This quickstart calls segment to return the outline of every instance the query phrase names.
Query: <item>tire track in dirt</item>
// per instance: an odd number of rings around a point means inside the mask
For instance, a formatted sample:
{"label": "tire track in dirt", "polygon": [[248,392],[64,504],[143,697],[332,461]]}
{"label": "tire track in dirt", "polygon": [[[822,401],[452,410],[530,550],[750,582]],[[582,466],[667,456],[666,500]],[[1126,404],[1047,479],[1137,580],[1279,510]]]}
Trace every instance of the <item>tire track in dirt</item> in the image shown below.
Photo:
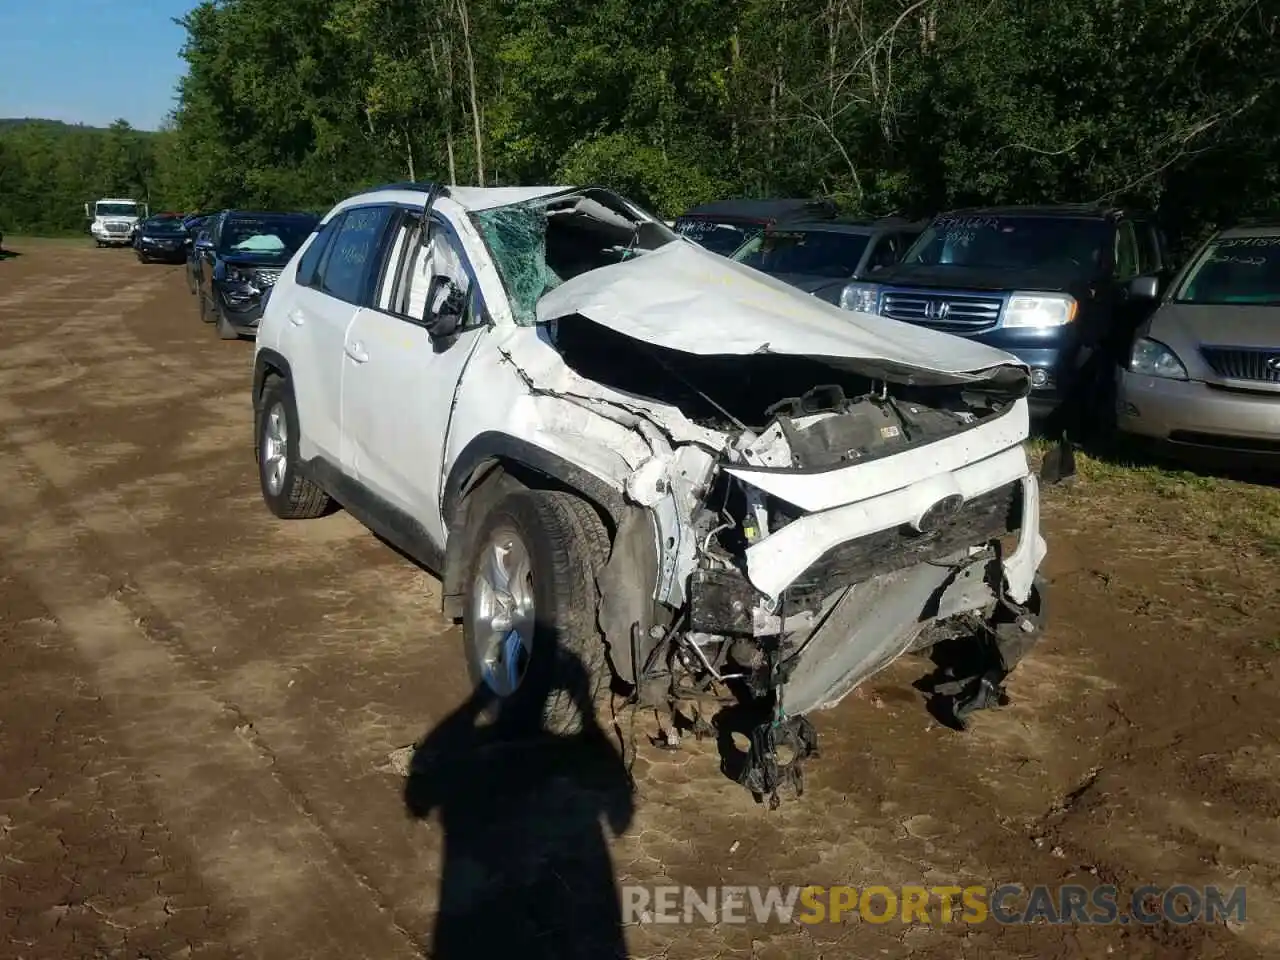
{"label": "tire track in dirt", "polygon": [[[300,809],[322,829],[350,871],[379,892],[381,903],[398,905],[397,922],[424,937],[434,903],[422,896],[423,886],[438,883],[438,847],[403,818],[399,796],[378,766],[386,756],[370,753],[370,742],[311,703],[288,697],[292,670],[277,658],[255,658],[248,667],[227,674],[208,651],[233,648],[252,629],[230,608],[214,600],[199,584],[189,567],[166,556],[163,548],[134,516],[115,490],[98,491],[87,508],[74,494],[73,483],[78,474],[73,457],[53,441],[17,442],[10,435],[10,449],[37,471],[65,524],[80,525],[93,536],[96,557],[108,559],[113,578],[121,584],[115,596],[156,638],[162,637],[204,677],[218,677],[207,682],[212,696],[254,729],[255,743],[272,758],[276,775]],[[348,818],[351,784],[365,785],[364,803],[379,811],[382,817]],[[328,762],[319,768],[310,754],[317,743],[326,745]]]}
{"label": "tire track in dirt", "polygon": [[273,959],[284,956],[349,956],[351,939],[363,945],[364,955],[381,958],[420,956],[411,939],[378,904],[378,900],[335,851],[328,837],[299,807],[272,768],[272,758],[249,735],[242,718],[211,694],[210,684],[151,637],[119,597],[112,579],[81,558],[94,554],[92,533],[80,522],[60,522],[41,508],[41,498],[11,460],[0,461],[0,528],[9,547],[5,562],[18,578],[29,584],[54,617],[67,641],[93,667],[96,684],[111,701],[113,714],[169,826],[191,842],[203,875],[219,888],[220,899],[249,920],[232,943],[241,954]]}
{"label": "tire track in dirt", "polygon": [[[175,560],[129,508],[119,486],[105,485],[84,493],[83,463],[68,449],[44,437],[57,418],[48,416],[36,424],[20,414],[8,432],[9,443],[39,476],[66,522],[81,525],[94,535],[96,556],[108,558],[116,580],[127,588],[116,591],[116,598],[203,676],[216,677],[211,688],[225,707],[252,724],[260,747],[268,753],[298,806],[314,818],[351,870],[367,884],[391,895],[382,902],[401,905],[397,921],[422,937],[429,928],[435,900],[430,894],[438,878],[438,845],[406,819],[394,781],[376,765],[385,763],[387,750],[372,753],[370,739],[291,690],[298,666],[275,651],[228,672],[224,660],[209,651],[236,650],[255,629],[204,590],[189,565]],[[58,326],[63,333],[78,326],[75,341],[91,374],[101,381],[104,370],[93,366],[112,347],[154,370],[174,365],[190,371],[191,365],[155,349],[138,335],[142,327],[122,321],[103,326],[101,309],[81,312]],[[177,379],[175,402],[185,411],[226,406],[231,424],[247,438],[252,431],[246,376],[239,392],[226,396],[227,378],[220,365],[200,379],[218,386],[212,396],[195,377]],[[170,278],[161,276],[128,286],[111,301],[120,315],[142,303]],[[353,804],[368,807],[365,818],[349,817]],[[338,575],[342,557],[325,558]],[[316,751],[323,749],[326,763],[316,763]],[[252,458],[246,457],[246,470],[252,474]]]}

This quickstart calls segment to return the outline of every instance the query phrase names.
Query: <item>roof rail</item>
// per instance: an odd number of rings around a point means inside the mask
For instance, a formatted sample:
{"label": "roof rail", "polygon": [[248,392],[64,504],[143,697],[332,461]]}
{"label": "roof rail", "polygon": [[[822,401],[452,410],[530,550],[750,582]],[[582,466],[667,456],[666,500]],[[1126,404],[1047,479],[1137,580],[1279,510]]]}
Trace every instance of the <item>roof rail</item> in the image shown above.
{"label": "roof rail", "polygon": [[1280,227],[1280,214],[1275,214],[1271,215],[1255,216],[1237,218],[1226,227],[1221,229],[1247,228],[1258,227]]}
{"label": "roof rail", "polygon": [[370,187],[353,195],[358,196],[377,192],[392,191],[409,191],[430,192],[434,190],[439,195],[448,195],[448,187],[442,184],[431,181],[404,181]]}

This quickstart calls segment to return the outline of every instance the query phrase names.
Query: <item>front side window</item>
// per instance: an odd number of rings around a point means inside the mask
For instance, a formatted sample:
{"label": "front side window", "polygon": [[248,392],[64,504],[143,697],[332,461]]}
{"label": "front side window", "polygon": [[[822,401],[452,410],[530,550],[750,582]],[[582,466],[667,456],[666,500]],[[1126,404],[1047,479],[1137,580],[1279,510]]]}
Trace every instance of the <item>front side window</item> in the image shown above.
{"label": "front side window", "polygon": [[1039,271],[1071,277],[1093,277],[1099,273],[1110,251],[1112,230],[1108,223],[1099,219],[1061,217],[970,215],[948,215],[937,218],[926,228],[903,258],[903,263],[947,267]]}
{"label": "front side window", "polygon": [[385,228],[392,213],[392,208],[384,206],[350,209],[332,242],[330,251],[321,270],[320,287],[324,292],[353,304],[363,304],[366,298],[366,290]]}
{"label": "front side window", "polygon": [[319,229],[318,234],[299,261],[296,274],[298,285],[313,287],[317,285],[319,267],[328,244],[344,219],[344,214],[338,214]]}
{"label": "front side window", "polygon": [[1189,270],[1174,298],[1177,303],[1213,305],[1253,305],[1280,306],[1280,234],[1267,236],[1220,238],[1210,243]]}

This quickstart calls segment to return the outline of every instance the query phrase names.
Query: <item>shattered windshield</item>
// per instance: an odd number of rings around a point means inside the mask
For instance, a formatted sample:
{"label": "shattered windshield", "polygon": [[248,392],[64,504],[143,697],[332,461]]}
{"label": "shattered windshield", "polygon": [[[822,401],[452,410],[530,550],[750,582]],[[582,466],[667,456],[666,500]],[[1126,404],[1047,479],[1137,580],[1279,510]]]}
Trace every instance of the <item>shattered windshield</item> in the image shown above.
{"label": "shattered windshield", "polygon": [[675,235],[659,223],[636,218],[617,198],[602,190],[585,190],[474,212],[470,215],[498,271],[509,300],[514,319],[520,325],[536,324],[536,304],[545,294],[567,280],[582,273],[621,262],[671,242]]}

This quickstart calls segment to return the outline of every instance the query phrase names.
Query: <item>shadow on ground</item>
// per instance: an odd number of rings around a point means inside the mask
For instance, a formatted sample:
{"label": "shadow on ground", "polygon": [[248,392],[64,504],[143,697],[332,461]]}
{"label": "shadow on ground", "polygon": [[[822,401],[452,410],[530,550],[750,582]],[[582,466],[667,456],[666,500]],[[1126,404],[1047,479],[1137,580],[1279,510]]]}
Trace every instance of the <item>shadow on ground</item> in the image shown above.
{"label": "shadow on ground", "polygon": [[21,252],[15,250],[5,249],[0,249],[0,261],[15,259],[22,256]]}
{"label": "shadow on ground", "polygon": [[405,803],[411,815],[421,819],[437,811],[443,831],[442,878],[431,956],[441,959],[607,960],[626,957],[619,898],[604,828],[620,835],[629,827],[634,810],[632,784],[622,758],[595,719],[594,710],[584,694],[586,674],[581,664],[567,655],[568,669],[558,669],[557,687],[572,692],[581,724],[574,734],[529,730],[527,707],[506,708],[511,701],[497,701],[484,684],[416,746],[405,787]]}

